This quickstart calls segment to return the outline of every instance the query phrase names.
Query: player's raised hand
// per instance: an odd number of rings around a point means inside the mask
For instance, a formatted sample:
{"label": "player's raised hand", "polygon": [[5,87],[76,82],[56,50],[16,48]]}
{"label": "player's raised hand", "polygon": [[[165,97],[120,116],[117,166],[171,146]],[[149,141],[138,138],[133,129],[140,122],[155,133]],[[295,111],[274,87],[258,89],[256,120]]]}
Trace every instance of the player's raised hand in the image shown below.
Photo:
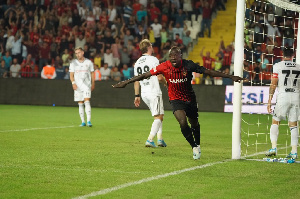
{"label": "player's raised hand", "polygon": [[111,86],[114,88],[125,88],[127,84],[127,82],[126,81],[123,81],[119,82],[116,84]]}

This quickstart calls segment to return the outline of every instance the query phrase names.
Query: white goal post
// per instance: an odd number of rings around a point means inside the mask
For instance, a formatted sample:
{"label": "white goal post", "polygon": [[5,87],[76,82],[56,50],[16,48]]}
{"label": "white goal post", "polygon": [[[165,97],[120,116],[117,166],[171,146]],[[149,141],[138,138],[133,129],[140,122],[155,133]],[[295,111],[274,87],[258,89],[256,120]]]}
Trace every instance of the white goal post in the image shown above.
{"label": "white goal post", "polygon": [[[236,17],[235,47],[234,68],[234,75],[239,76],[243,76],[244,49],[244,40],[245,6],[246,0],[237,0]],[[241,124],[242,110],[241,112],[242,106],[242,84],[234,82],[233,104],[233,108],[232,129],[232,159],[241,159]],[[287,0],[269,0],[267,1],[278,7],[300,13],[300,6]],[[300,65],[300,49],[299,52],[296,48],[296,62]],[[298,30],[297,39],[297,46],[300,46],[300,35]],[[300,20],[298,20],[298,26],[300,29]]]}

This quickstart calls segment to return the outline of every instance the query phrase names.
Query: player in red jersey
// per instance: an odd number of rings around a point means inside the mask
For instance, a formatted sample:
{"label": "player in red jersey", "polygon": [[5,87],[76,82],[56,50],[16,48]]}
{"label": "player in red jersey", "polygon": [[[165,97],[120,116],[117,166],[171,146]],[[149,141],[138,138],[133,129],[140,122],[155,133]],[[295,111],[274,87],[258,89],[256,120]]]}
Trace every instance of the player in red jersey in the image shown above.
{"label": "player in red jersey", "polygon": [[[122,81],[112,86],[115,88],[124,88],[127,84],[142,80],[149,77],[153,75],[163,74],[168,84],[168,91],[169,99],[173,109],[173,113],[180,125],[181,131],[186,140],[188,141],[191,146],[193,150],[193,159],[200,159],[201,154],[200,145],[200,125],[198,121],[198,108],[196,100],[196,96],[191,85],[192,75],[193,72],[207,74],[214,77],[219,77],[230,78],[236,82],[240,82],[245,79],[238,76],[234,76],[223,73],[216,71],[207,69],[204,67],[197,64],[190,60],[186,60],[182,58],[181,50],[177,47],[173,47],[170,49],[169,60],[162,63],[148,72],[138,76],[136,76],[128,80]],[[188,120],[191,126],[188,125]]]}

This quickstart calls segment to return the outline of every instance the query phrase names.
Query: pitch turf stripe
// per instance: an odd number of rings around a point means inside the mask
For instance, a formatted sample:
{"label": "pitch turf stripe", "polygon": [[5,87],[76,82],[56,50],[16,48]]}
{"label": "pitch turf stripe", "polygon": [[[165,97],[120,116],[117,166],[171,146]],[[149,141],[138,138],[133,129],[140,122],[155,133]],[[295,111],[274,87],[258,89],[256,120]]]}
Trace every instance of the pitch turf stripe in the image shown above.
{"label": "pitch turf stripe", "polygon": [[0,131],[0,133],[7,132],[19,132],[26,131],[41,130],[55,129],[66,128],[72,128],[76,126],[62,126],[60,127],[52,127],[36,128],[22,129],[6,130]]}
{"label": "pitch turf stripe", "polygon": [[99,196],[100,195],[104,195],[108,193],[132,186],[148,182],[155,180],[161,179],[167,177],[177,175],[186,172],[204,168],[219,164],[227,162],[232,160],[228,159],[230,160],[227,160],[211,163],[206,164],[189,168],[171,172],[169,173],[164,174],[151,177],[142,179],[140,180],[127,183],[113,187],[105,189],[98,191],[96,191],[86,195],[80,196],[73,198],[74,199],[83,199],[91,197]]}

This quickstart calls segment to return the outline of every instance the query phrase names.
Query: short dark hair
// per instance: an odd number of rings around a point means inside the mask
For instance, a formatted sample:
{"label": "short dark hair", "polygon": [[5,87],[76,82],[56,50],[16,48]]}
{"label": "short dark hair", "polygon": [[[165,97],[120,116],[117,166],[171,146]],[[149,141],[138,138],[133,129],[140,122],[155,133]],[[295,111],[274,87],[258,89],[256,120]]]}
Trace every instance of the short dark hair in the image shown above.
{"label": "short dark hair", "polygon": [[171,49],[169,51],[170,55],[172,53],[177,53],[181,54],[181,49],[179,48],[180,47],[175,46],[171,47]]}
{"label": "short dark hair", "polygon": [[291,57],[295,54],[294,53],[293,49],[289,48],[285,48],[283,51],[284,58],[285,57]]}

